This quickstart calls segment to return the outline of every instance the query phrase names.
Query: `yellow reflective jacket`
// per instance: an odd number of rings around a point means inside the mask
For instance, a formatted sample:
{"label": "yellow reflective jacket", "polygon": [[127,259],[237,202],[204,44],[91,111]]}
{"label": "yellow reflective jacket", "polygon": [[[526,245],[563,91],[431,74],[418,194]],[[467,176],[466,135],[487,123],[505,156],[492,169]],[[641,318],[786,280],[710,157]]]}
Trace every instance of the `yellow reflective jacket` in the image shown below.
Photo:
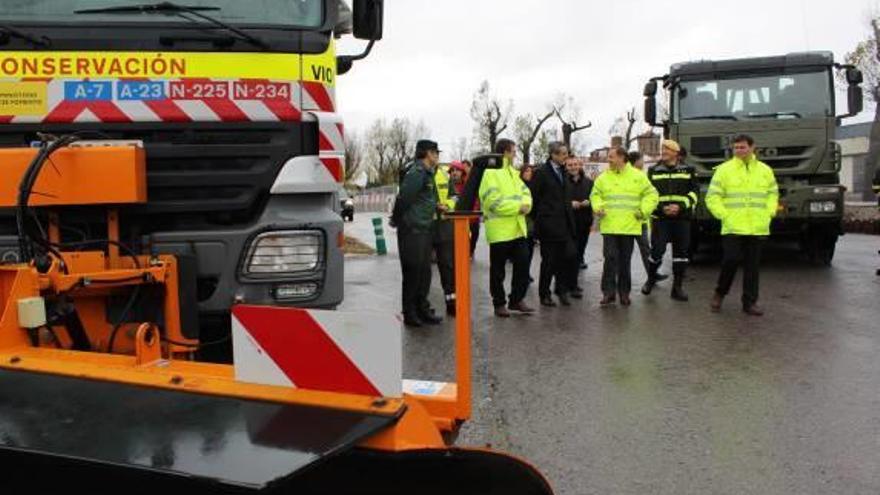
{"label": "yellow reflective jacket", "polygon": [[518,171],[513,168],[510,161],[505,159],[503,167],[499,169],[490,169],[486,170],[480,184],[479,194],[484,220],[487,239],[490,244],[509,241],[527,237],[526,215],[521,212],[521,208],[524,204],[528,207],[527,212],[531,210],[532,202],[531,193],[520,177]]}
{"label": "yellow reflective jacket", "polygon": [[768,166],[751,155],[746,161],[735,157],[716,168],[706,196],[706,204],[711,214],[722,222],[722,235],[769,236],[771,219],[777,214],[779,193],[776,179],[773,170]]}
{"label": "yellow reflective jacket", "polygon": [[[597,177],[593,187],[590,199],[594,212],[604,211],[605,215],[599,220],[599,229],[602,234],[641,236],[644,219],[649,218],[659,202],[659,196],[657,191],[647,178],[646,174],[627,163],[625,167],[618,172],[609,168]],[[637,214],[641,212],[641,219]]]}
{"label": "yellow reflective jacket", "polygon": [[453,190],[453,194],[450,196],[450,184],[449,165],[439,165],[434,177],[438,198],[438,203],[446,205],[450,211],[454,211],[457,198]]}

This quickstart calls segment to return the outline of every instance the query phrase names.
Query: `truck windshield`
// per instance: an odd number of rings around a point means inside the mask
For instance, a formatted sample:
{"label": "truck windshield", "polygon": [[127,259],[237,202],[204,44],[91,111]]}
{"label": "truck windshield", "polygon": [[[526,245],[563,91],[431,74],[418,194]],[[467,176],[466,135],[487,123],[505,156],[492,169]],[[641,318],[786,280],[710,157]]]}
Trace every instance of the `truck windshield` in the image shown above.
{"label": "truck windshield", "polygon": [[680,83],[675,92],[674,107],[676,121],[707,119],[718,120],[779,119],[793,119],[809,117],[825,117],[833,114],[829,72],[817,72],[742,78],[720,79],[708,81],[685,81]]}
{"label": "truck windshield", "polygon": [[[323,0],[181,0],[177,3],[191,7],[213,7],[207,13],[219,20],[230,24],[251,25],[276,25],[306,27],[319,27],[323,21]],[[0,22],[9,24],[33,22],[48,22],[69,23],[75,11],[140,5],[150,3],[143,0],[1,0],[0,5]],[[87,22],[110,23],[158,23],[181,22],[180,18],[172,14],[164,15],[146,14],[136,11],[128,12],[112,12],[90,15]],[[77,21],[84,21],[78,16]]]}

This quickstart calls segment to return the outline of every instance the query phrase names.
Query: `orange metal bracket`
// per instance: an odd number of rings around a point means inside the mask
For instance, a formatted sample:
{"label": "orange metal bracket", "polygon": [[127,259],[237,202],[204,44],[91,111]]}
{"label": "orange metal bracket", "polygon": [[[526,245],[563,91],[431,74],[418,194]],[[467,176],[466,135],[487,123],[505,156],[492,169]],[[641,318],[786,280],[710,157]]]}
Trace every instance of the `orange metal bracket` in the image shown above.
{"label": "orange metal bracket", "polygon": [[472,386],[472,353],[471,310],[470,221],[474,218],[479,218],[479,213],[466,213],[460,212],[446,217],[454,223],[454,252],[455,274],[456,308],[455,334],[456,382],[452,384],[442,384],[442,389],[434,395],[413,395],[425,408],[432,417],[436,425],[443,431],[454,431],[463,422],[471,418]]}

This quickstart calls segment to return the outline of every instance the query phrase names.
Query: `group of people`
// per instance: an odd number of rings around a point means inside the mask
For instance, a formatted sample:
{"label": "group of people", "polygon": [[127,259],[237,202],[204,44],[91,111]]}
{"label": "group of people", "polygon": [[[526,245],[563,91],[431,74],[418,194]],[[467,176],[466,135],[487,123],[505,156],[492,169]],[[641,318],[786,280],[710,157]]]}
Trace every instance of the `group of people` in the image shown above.
{"label": "group of people", "polygon": [[[541,256],[538,290],[540,304],[545,307],[568,306],[585,294],[578,282],[578,273],[586,267],[584,255],[595,217],[603,240],[602,307],[631,304],[631,261],[635,245],[639,246],[648,276],[640,292],[649,296],[664,276],[660,270],[668,245],[672,243],[672,299],[685,303],[690,298],[684,289],[685,272],[690,261],[691,231],[699,190],[695,170],[684,162],[685,152],[677,142],[664,139],[660,161],[645,171],[641,155],[616,146],[609,151],[609,167],[594,179],[586,175],[581,161],[571,156],[564,142],[550,143],[548,161],[538,167],[513,168],[517,143],[501,138],[493,151],[503,157],[501,168],[486,170],[479,184],[478,203],[472,207],[481,208],[490,257],[490,291],[496,317],[506,318],[513,313],[530,314],[537,311],[525,302],[531,280],[530,268],[536,244]],[[392,218],[397,226],[403,276],[403,317],[409,327],[441,322],[426,299],[430,285],[432,251],[438,265],[447,303],[447,313],[454,315],[454,291],[451,224],[442,214],[452,209],[467,179],[468,165],[455,162],[448,169],[439,169],[439,150],[433,141],[419,141],[415,161],[406,167]],[[742,308],[749,315],[760,316],[758,270],[762,240],[769,235],[770,223],[778,208],[778,189],[773,170],[756,158],[754,139],[742,134],[733,138],[733,157],[715,169],[706,197],[706,208],[721,222],[724,254],[718,282],[710,304],[711,311],[719,312],[740,266],[744,270]],[[471,250],[475,249],[480,224],[472,224]],[[513,267],[509,291],[504,288],[508,263]]]}

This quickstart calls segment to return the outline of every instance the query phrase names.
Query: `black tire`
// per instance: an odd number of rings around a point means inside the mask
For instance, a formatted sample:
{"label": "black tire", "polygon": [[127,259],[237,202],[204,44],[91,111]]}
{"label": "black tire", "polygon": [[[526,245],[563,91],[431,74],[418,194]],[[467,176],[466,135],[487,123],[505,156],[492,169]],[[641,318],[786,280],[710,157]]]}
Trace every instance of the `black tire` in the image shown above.
{"label": "black tire", "polygon": [[839,236],[836,234],[824,232],[813,232],[806,240],[805,246],[809,260],[811,262],[821,266],[830,267],[832,263],[836,250],[836,246]]}

